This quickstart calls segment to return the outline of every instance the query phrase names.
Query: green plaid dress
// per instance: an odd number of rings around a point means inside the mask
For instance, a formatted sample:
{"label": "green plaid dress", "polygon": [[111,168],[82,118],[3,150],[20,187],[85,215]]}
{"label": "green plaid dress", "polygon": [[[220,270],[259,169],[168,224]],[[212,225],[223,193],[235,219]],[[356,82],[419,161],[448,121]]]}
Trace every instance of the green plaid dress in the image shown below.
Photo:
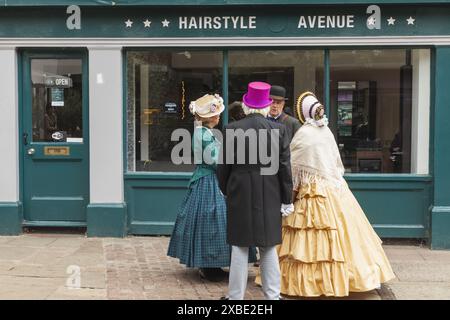
{"label": "green plaid dress", "polygon": [[209,129],[200,126],[194,131],[193,144],[194,152],[203,151],[207,146],[213,159],[213,164],[202,163],[198,164],[189,185],[188,191],[179,210],[168,249],[168,256],[177,258],[188,267],[204,268],[223,267],[229,267],[231,250],[226,241],[226,206],[225,199],[220,191],[215,173],[216,165],[220,144]]}

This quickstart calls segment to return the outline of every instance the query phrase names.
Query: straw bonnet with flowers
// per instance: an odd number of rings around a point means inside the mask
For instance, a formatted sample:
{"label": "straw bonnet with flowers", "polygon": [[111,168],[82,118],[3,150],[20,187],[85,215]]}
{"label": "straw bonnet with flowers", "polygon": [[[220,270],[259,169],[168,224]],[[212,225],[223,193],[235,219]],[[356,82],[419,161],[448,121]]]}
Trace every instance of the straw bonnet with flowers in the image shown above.
{"label": "straw bonnet with flowers", "polygon": [[202,118],[209,118],[221,114],[224,110],[224,100],[220,95],[216,94],[212,95],[213,94],[205,94],[205,95],[196,100],[191,102],[189,108],[191,113],[198,116]]}

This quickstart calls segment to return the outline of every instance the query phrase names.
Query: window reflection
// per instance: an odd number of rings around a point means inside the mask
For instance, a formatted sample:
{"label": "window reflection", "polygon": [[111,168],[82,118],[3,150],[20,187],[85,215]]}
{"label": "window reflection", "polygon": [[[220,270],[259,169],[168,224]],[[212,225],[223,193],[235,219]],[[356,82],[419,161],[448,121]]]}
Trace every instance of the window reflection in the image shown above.
{"label": "window reflection", "polygon": [[184,128],[193,133],[194,119],[189,110],[189,103],[207,93],[222,93],[222,52],[181,50],[129,51],[127,55],[128,71],[128,164],[128,171],[161,171],[165,172],[190,171],[194,169],[194,165],[174,165],[171,160],[171,151],[176,142],[171,142],[171,134],[175,129]]}
{"label": "window reflection", "polygon": [[404,49],[398,50],[338,50],[330,52],[330,71],[331,119],[330,124],[335,132],[345,167],[347,172],[374,173],[409,173],[411,169],[410,161],[411,157],[411,121],[412,99],[412,77],[411,50]]}
{"label": "window reflection", "polygon": [[299,94],[305,91],[313,91],[321,100],[323,96],[323,50],[317,50],[239,50],[239,51],[229,51],[229,101],[232,102],[241,100],[244,93],[246,92],[248,83],[254,81],[263,81],[273,85],[278,85],[286,88],[286,94],[288,99],[285,108],[285,112],[295,117],[294,105],[295,101]]}

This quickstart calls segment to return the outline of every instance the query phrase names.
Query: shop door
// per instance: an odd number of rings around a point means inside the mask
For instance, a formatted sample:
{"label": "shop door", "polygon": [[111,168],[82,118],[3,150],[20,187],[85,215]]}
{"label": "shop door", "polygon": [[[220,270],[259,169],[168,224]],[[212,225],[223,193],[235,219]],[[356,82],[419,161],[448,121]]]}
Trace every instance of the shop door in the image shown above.
{"label": "shop door", "polygon": [[87,67],[85,53],[61,54],[28,53],[23,53],[22,70],[22,144],[23,168],[22,172],[24,225],[61,226],[82,226],[86,224],[86,208],[89,201],[89,171],[88,118]]}

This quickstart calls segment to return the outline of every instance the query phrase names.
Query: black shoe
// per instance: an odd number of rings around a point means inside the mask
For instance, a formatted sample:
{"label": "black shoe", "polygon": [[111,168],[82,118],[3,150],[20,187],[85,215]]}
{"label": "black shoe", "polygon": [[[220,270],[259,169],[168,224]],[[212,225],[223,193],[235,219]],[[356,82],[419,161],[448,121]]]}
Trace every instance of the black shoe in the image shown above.
{"label": "black shoe", "polygon": [[209,281],[214,282],[218,282],[222,281],[227,278],[228,274],[220,268],[200,268],[199,271],[200,277]]}

